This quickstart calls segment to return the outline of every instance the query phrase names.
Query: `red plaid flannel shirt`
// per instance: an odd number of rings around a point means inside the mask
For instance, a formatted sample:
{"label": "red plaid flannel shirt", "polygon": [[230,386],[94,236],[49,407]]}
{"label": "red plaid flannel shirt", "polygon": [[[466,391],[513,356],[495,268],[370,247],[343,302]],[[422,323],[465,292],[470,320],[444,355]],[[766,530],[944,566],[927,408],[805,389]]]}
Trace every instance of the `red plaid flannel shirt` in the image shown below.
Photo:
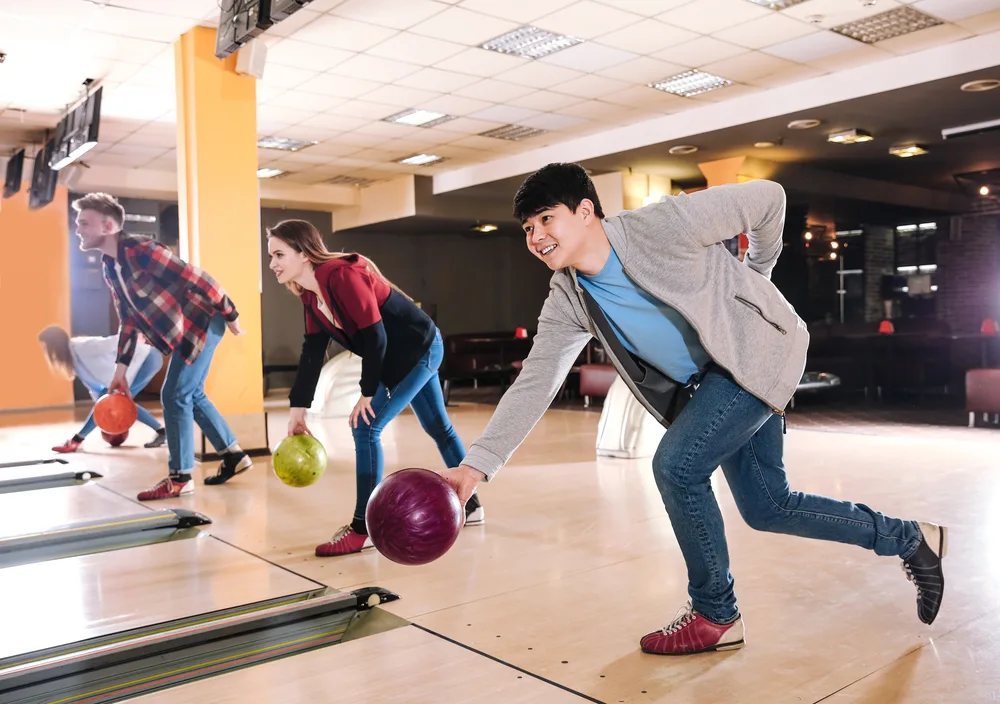
{"label": "red plaid flannel shirt", "polygon": [[119,240],[118,257],[127,291],[123,290],[115,268],[116,260],[108,255],[103,258],[104,277],[112,292],[120,323],[117,361],[126,365],[130,363],[136,348],[138,333],[142,334],[149,343],[165,355],[178,353],[187,364],[192,364],[204,347],[209,324],[214,314],[221,313],[227,322],[237,320],[238,313],[233,303],[218,283],[204,271],[181,260],[166,246],[149,238],[123,235]]}

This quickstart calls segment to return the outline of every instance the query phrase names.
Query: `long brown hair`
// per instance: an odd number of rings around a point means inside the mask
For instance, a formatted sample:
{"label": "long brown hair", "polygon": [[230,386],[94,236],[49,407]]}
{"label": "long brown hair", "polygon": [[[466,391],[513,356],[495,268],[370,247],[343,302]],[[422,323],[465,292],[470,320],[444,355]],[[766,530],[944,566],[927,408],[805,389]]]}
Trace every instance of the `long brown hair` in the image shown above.
{"label": "long brown hair", "polygon": [[41,344],[51,368],[71,380],[75,377],[75,367],[70,346],[70,336],[63,328],[54,325],[45,328],[38,335],[38,339]]}
{"label": "long brown hair", "polygon": [[[330,252],[327,248],[318,229],[311,223],[304,220],[291,219],[285,220],[266,230],[267,238],[274,237],[282,241],[295,251],[305,255],[308,260],[315,266],[329,261],[356,256],[366,263],[368,269],[395,290],[408,298],[410,297],[388,279],[371,259],[355,253]],[[285,286],[299,297],[302,292],[302,286],[290,280]]]}

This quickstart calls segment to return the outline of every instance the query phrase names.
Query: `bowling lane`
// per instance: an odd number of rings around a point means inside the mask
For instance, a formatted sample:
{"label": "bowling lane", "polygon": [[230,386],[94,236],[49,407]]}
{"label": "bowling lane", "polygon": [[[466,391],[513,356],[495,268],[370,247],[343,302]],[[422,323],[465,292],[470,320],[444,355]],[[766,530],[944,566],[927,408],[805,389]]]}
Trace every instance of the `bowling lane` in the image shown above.
{"label": "bowling lane", "polygon": [[24,535],[72,523],[140,513],[149,508],[92,483],[83,485],[41,489],[0,495],[0,536]]}
{"label": "bowling lane", "polygon": [[224,704],[304,702],[348,702],[355,704],[396,702],[417,703],[460,702],[518,704],[571,704],[587,700],[412,626],[406,626],[359,639],[154,693],[131,700],[143,704]]}
{"label": "bowling lane", "polygon": [[0,636],[0,659],[168,621],[310,591],[320,585],[206,535],[198,538],[157,544],[0,569],[0,593],[13,608],[6,609]]}

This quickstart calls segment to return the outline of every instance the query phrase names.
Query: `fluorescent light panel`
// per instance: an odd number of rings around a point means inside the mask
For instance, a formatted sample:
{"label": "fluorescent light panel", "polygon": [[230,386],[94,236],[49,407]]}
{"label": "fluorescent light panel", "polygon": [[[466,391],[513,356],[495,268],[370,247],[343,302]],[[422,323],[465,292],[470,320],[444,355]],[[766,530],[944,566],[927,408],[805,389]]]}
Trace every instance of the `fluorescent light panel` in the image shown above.
{"label": "fluorescent light panel", "polygon": [[277,137],[263,137],[258,140],[257,145],[260,148],[281,150],[284,151],[297,151],[309,146],[317,144],[317,141],[311,140],[299,140]]}
{"label": "fluorescent light panel", "polygon": [[512,141],[517,141],[533,137],[544,133],[546,130],[513,124],[509,124],[480,133],[479,136]]}
{"label": "fluorescent light panel", "polygon": [[578,44],[582,43],[583,40],[530,26],[523,26],[481,44],[480,48],[497,52],[533,59],[541,58]]}
{"label": "fluorescent light panel", "polygon": [[908,145],[899,145],[890,147],[889,152],[892,155],[905,158],[922,155],[927,153],[927,150],[919,145],[913,144]]}
{"label": "fluorescent light panel", "polygon": [[425,165],[437,162],[444,160],[441,156],[422,153],[398,160],[398,163],[412,165]]}
{"label": "fluorescent light panel", "polygon": [[732,81],[715,75],[696,70],[690,70],[672,76],[651,84],[650,87],[672,94],[684,97],[689,97],[731,85]]}
{"label": "fluorescent light panel", "polygon": [[400,124],[423,127],[431,127],[455,119],[454,116],[432,111],[416,109],[409,109],[384,118],[384,121]]}
{"label": "fluorescent light panel", "polygon": [[270,168],[261,168],[257,170],[256,174],[258,178],[271,178],[283,174],[284,172],[283,170]]}
{"label": "fluorescent light panel", "polygon": [[921,12],[908,5],[904,5],[885,12],[832,28],[832,31],[862,42],[871,44],[943,24],[941,20]]}
{"label": "fluorescent light panel", "polygon": [[804,0],[748,0],[753,3],[773,10],[783,10],[806,1]]}
{"label": "fluorescent light panel", "polygon": [[832,143],[845,144],[852,144],[871,141],[873,137],[865,131],[856,128],[839,132],[833,133],[828,136],[828,141]]}

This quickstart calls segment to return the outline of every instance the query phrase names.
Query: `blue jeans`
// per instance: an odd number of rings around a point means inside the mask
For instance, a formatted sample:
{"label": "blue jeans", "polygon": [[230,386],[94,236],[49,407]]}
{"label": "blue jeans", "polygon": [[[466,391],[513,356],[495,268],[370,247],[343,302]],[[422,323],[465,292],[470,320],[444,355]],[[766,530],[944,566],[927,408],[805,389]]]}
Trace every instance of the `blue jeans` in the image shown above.
{"label": "blue jeans", "polygon": [[205,393],[204,386],[215,350],[225,333],[226,323],[221,314],[216,314],[210,321],[205,345],[193,364],[189,365],[176,354],[171,356],[161,392],[164,419],[167,429],[168,465],[171,474],[189,474],[193,472],[195,460],[193,426],[195,421],[218,452],[226,451],[236,445],[237,441],[230,428]]}
{"label": "blue jeans", "polygon": [[371,423],[359,418],[357,427],[352,429],[356,453],[357,497],[353,523],[356,530],[364,525],[365,510],[370,496],[383,477],[384,457],[380,438],[385,426],[410,405],[423,430],[434,440],[447,467],[458,467],[465,457],[466,449],[454,429],[446,411],[438,373],[445,351],[439,330],[429,349],[404,379],[389,394],[384,385],[380,384],[371,402],[375,417]]}
{"label": "blue jeans", "polygon": [[[133,398],[142,390],[162,367],[163,361],[159,353],[152,349],[140,367],[133,381],[129,386],[129,392]],[[95,401],[108,392],[107,385],[77,370],[77,376],[86,387]],[[159,421],[151,415],[149,411],[137,403],[138,421],[146,425],[154,430],[158,430],[162,427]],[[85,437],[97,427],[93,417],[92,409],[78,435]]]}
{"label": "blue jeans", "polygon": [[915,522],[888,517],[864,505],[793,491],[789,488],[783,463],[783,419],[766,405],[737,385],[725,371],[714,365],[708,369],[691,401],[663,436],[653,460],[654,476],[687,566],[690,595],[694,609],[710,620],[723,623],[736,619],[738,612],[722,516],[709,481],[720,464],[742,517],[753,529],[852,544],[871,550],[878,555],[908,557],[920,545],[921,533]]}

